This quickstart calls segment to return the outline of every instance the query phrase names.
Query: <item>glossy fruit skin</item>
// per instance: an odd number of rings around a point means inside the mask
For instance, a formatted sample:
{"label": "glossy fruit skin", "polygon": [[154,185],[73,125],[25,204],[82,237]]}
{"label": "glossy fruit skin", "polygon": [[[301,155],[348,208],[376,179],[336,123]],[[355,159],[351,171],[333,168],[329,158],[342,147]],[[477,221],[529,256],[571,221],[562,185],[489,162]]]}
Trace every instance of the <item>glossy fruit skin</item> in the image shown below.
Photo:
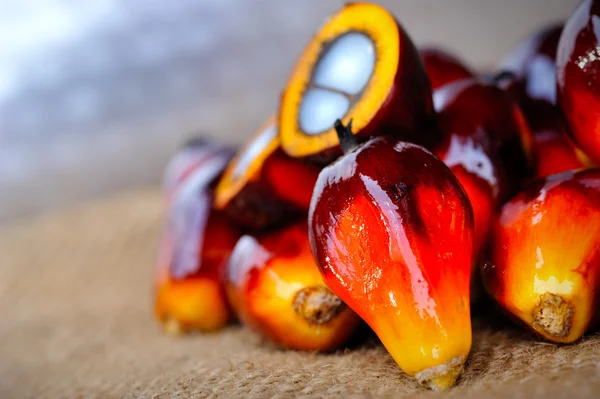
{"label": "glossy fruit skin", "polygon": [[[306,222],[299,222],[280,230],[256,237],[245,235],[238,242],[229,262],[226,273],[226,291],[234,310],[243,324],[278,346],[292,349],[326,351],[333,350],[346,342],[360,323],[360,318],[327,289],[310,251]],[[332,311],[330,319],[314,322],[303,317],[295,309],[301,291],[311,289],[325,290],[329,296],[339,302]]]}
{"label": "glossy fruit skin", "polygon": [[[435,154],[448,165],[461,184],[471,204],[474,218],[473,258],[473,266],[477,265],[481,258],[483,251],[488,240],[490,224],[493,219],[499,205],[498,194],[494,187],[495,183],[493,175],[498,169],[497,164],[483,151],[475,146],[468,138],[462,139],[456,138],[452,145],[455,149],[445,153],[438,153],[434,150]],[[478,173],[477,168],[482,162],[492,175]],[[462,159],[456,158],[451,154],[459,154]]]}
{"label": "glossy fruit skin", "polygon": [[[596,317],[600,279],[600,256],[598,250],[600,243],[600,169],[592,168],[580,171],[570,171],[554,175],[538,181],[505,204],[494,226],[490,252],[490,260],[482,268],[483,281],[488,292],[500,306],[544,338],[556,342],[568,343],[579,339],[593,324]],[[546,317],[553,317],[561,322],[549,327],[538,317],[541,305],[546,306]],[[558,310],[564,313],[560,320],[547,303],[561,304]]]}
{"label": "glossy fruit skin", "polygon": [[471,78],[475,76],[473,72],[460,60],[454,56],[449,52],[439,48],[429,47],[419,49],[419,52],[429,78],[431,89],[435,91],[439,88],[449,83],[468,78]]}
{"label": "glossy fruit skin", "polygon": [[[491,83],[475,79],[470,79],[449,84],[436,91],[434,95],[435,108],[438,112],[438,123],[444,139],[435,152],[443,157],[453,140],[463,141],[464,149],[473,153],[465,156],[465,162],[472,165],[466,168],[482,176],[489,176],[485,179],[491,184],[494,197],[502,202],[519,188],[522,179],[532,174],[535,156],[532,132],[519,106],[508,93]],[[474,161],[480,158],[483,163]],[[487,165],[486,157],[491,161]],[[471,159],[472,154],[475,158]]]}
{"label": "glossy fruit skin", "polygon": [[165,194],[167,201],[167,221],[160,246],[160,251],[157,271],[155,277],[155,315],[168,333],[177,334],[192,331],[215,331],[225,326],[232,316],[220,278],[227,260],[238,238],[239,234],[222,214],[212,209],[213,188],[218,177],[233,154],[232,151],[206,142],[196,143],[181,150],[169,163],[164,181]]}
{"label": "glossy fruit skin", "polygon": [[377,137],[350,152],[322,171],[316,185],[309,215],[309,231],[312,251],[328,286],[374,330],[394,359],[405,372],[418,378],[420,372],[458,358],[463,362],[470,349],[471,333],[469,288],[471,271],[473,215],[468,199],[456,178],[442,162],[422,147],[387,137]]}
{"label": "glossy fruit skin", "polygon": [[543,28],[535,32],[518,45],[512,52],[507,55],[500,65],[499,70],[512,72],[515,76],[508,85],[509,91],[515,96],[527,118],[533,130],[553,128],[557,124],[563,123],[560,112],[556,107],[556,65],[555,60],[559,40],[563,27],[563,23],[557,23]]}
{"label": "glossy fruit skin", "polygon": [[[155,314],[166,329],[176,328],[168,332],[177,333],[192,331],[200,331],[209,332],[221,329],[231,320],[233,316],[228,303],[221,278],[228,259],[240,234],[233,228],[222,214],[212,210],[206,224],[202,242],[197,244],[201,249],[197,270],[180,277],[171,268],[165,275],[158,278],[155,308]],[[164,243],[169,246],[174,243]]]}
{"label": "glossy fruit skin", "polygon": [[542,178],[565,171],[584,168],[593,166],[592,161],[561,131],[549,130],[536,133],[535,138],[537,157],[535,177]]}
{"label": "glossy fruit skin", "polygon": [[597,25],[600,17],[600,1],[585,0],[578,7],[566,23],[560,39],[557,54],[557,74],[558,102],[563,112],[569,133],[579,147],[595,162],[600,162],[600,30]]}
{"label": "glossy fruit skin", "polygon": [[283,226],[301,217],[307,213],[314,186],[320,170],[314,166],[305,164],[296,159],[291,158],[278,149],[266,159],[258,175],[247,183],[244,187],[229,203],[223,210],[237,226],[249,232],[258,232]]}

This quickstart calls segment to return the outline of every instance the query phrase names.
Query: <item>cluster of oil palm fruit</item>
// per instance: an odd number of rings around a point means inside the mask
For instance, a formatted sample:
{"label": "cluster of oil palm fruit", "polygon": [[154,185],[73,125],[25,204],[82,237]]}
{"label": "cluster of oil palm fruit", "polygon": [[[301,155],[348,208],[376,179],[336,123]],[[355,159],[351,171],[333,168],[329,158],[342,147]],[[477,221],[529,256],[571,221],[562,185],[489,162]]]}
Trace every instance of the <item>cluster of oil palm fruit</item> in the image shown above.
{"label": "cluster of oil palm fruit", "polygon": [[493,75],[478,74],[451,55],[438,49],[417,49],[394,16],[377,4],[351,3],[330,17],[301,54],[282,95],[280,107],[237,154],[217,144],[196,139],[174,156],[165,175],[168,218],[160,255],[156,291],[156,314],[167,332],[216,331],[234,318],[278,346],[299,350],[329,351],[346,343],[363,320],[372,329],[403,371],[431,389],[445,390],[456,382],[471,349],[471,305],[482,282],[488,295],[510,316],[548,341],[571,344],[594,326],[600,294],[600,169],[593,166],[600,158],[600,33],[597,28],[600,0],[585,0],[565,24],[539,30],[512,52]]}

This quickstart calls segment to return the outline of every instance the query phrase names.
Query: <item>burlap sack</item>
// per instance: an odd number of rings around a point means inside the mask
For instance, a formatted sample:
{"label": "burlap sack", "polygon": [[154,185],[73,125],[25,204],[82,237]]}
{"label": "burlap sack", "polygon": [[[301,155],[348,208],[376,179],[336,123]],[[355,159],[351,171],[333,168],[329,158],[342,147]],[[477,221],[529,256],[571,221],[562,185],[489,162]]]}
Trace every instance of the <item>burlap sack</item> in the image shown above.
{"label": "burlap sack", "polygon": [[[439,395],[423,389],[402,374],[381,345],[374,338],[355,347],[331,354],[302,353],[277,350],[236,325],[216,334],[175,339],[162,335],[151,315],[151,283],[162,220],[162,206],[159,192],[138,192],[4,228],[0,232],[0,398],[159,398],[341,397],[427,397]],[[558,346],[545,343],[507,322],[495,312],[488,311],[488,316],[475,321],[473,350],[466,370],[457,387],[445,395],[453,397],[561,398],[600,397],[600,335],[590,336],[573,346]]]}

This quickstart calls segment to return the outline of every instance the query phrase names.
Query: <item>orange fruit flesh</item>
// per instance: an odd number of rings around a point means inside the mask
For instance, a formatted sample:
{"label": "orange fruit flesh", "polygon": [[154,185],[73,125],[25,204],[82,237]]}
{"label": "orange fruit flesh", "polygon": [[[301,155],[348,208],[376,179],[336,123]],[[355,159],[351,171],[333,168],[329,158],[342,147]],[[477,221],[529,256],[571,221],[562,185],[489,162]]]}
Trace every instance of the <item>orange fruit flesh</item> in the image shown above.
{"label": "orange fruit flesh", "polygon": [[[268,141],[264,141],[262,136],[271,134],[269,129],[277,129],[275,117],[271,117],[254,135],[228,166],[216,189],[215,196],[215,208],[223,209],[238,195],[251,183],[257,183],[262,185],[266,193],[287,204],[291,204],[301,210],[308,210],[313,188],[319,172],[317,168],[303,163],[284,154],[280,149],[280,141],[278,135],[274,135]],[[263,147],[254,153],[242,174],[237,175],[239,164],[246,151],[258,141],[263,141]]]}
{"label": "orange fruit flesh", "polygon": [[[224,209],[236,195],[238,195],[248,183],[258,181],[260,177],[264,162],[279,148],[280,143],[277,133],[270,138],[263,136],[272,134],[272,129],[277,129],[275,116],[271,116],[253,135],[249,141],[242,148],[227,167],[215,190],[215,203],[214,205],[216,209]],[[247,165],[241,174],[237,174],[240,162],[246,162]],[[242,160],[246,156],[253,156],[248,160]],[[262,148],[250,148],[257,144]]]}
{"label": "orange fruit flesh", "polygon": [[345,126],[351,118],[354,129],[357,134],[370,123],[387,100],[394,84],[400,59],[400,30],[397,22],[393,16],[381,6],[365,3],[350,3],[330,18],[304,50],[292,72],[281,102],[280,113],[280,134],[283,150],[292,157],[301,158],[317,154],[338,146],[339,142],[332,121],[331,128],[318,134],[304,134],[298,123],[300,106],[307,88],[311,83],[313,71],[327,46],[337,38],[349,32],[363,33],[373,41],[375,48],[375,66],[370,80],[342,119]]}

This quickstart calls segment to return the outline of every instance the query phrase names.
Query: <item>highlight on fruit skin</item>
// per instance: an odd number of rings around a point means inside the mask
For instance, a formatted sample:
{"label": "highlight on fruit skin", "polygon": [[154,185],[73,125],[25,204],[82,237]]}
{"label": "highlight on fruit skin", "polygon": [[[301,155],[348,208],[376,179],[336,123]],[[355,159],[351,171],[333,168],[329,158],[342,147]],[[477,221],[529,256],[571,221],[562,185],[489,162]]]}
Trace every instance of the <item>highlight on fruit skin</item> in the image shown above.
{"label": "highlight on fruit skin", "polygon": [[590,167],[594,165],[587,155],[580,149],[561,131],[552,130],[549,130],[536,133],[535,138],[537,156],[535,177],[540,178],[566,171]]}
{"label": "highlight on fruit skin", "polygon": [[600,169],[593,168],[584,170],[560,173],[538,181],[505,204],[493,229],[489,261],[482,266],[482,277],[487,291],[500,306],[542,337],[552,342],[569,343],[576,341],[592,326],[596,319],[600,279]]}
{"label": "highlight on fruit skin", "polygon": [[239,240],[232,254],[227,268],[226,289],[228,297],[238,317],[243,324],[280,347],[301,350],[330,351],[344,344],[360,324],[358,316],[327,288],[313,259],[308,240],[307,226],[305,222],[299,222],[283,229],[258,237],[246,235]]}
{"label": "highlight on fruit skin", "polygon": [[167,220],[161,243],[157,270],[155,277],[155,314],[166,333],[174,335],[195,331],[215,331],[225,326],[232,316],[227,300],[221,278],[226,261],[240,235],[229,223],[223,215],[212,208],[212,189],[216,180],[233,155],[232,151],[207,143],[196,143],[185,148],[172,159],[168,166],[164,182],[167,200]]}
{"label": "highlight on fruit skin", "polygon": [[476,76],[465,64],[464,62],[449,52],[439,48],[433,47],[424,47],[419,49],[419,54],[423,61],[430,83],[432,90],[435,90],[447,84],[464,79]]}
{"label": "highlight on fruit skin", "polygon": [[280,104],[280,136],[283,150],[292,157],[303,158],[326,165],[341,154],[333,124],[336,119],[353,120],[357,140],[364,141],[374,135],[393,134],[406,140],[429,146],[437,140],[430,85],[424,66],[412,41],[393,15],[380,5],[366,3],[348,3],[329,18],[304,49],[291,73]]}
{"label": "highlight on fruit skin", "polygon": [[472,255],[473,216],[470,204],[462,188],[450,169],[431,153],[419,146],[386,137],[377,137],[359,146],[322,171],[316,185],[309,214],[309,233],[312,250],[328,287],[359,315],[375,332],[402,370],[432,389],[443,390],[452,386],[460,373],[471,346],[470,300],[469,295]]}
{"label": "highlight on fruit skin", "polygon": [[[517,191],[522,179],[531,175],[535,164],[535,150],[533,133],[518,104],[511,96],[493,83],[477,79],[468,79],[449,84],[435,91],[434,96],[434,103],[438,116],[438,123],[444,138],[438,147],[448,146],[448,139],[456,135],[470,138],[475,146],[497,161],[499,171],[493,171],[497,178],[491,182],[499,199],[504,200]],[[476,163],[467,169],[489,175],[488,165]]]}
{"label": "highlight on fruit skin", "polygon": [[309,206],[313,188],[319,172],[317,168],[303,163],[286,155],[280,148],[279,132],[276,117],[272,116],[258,130],[228,165],[215,191],[215,207],[228,215],[235,224],[253,231],[266,229],[280,225],[300,214],[305,214]]}
{"label": "highlight on fruit skin", "polygon": [[595,162],[600,162],[600,78],[600,31],[597,26],[600,15],[600,0],[583,0],[568,20],[561,35],[558,47],[556,61],[557,68],[556,77],[558,101],[566,121],[567,130],[577,145]]}

